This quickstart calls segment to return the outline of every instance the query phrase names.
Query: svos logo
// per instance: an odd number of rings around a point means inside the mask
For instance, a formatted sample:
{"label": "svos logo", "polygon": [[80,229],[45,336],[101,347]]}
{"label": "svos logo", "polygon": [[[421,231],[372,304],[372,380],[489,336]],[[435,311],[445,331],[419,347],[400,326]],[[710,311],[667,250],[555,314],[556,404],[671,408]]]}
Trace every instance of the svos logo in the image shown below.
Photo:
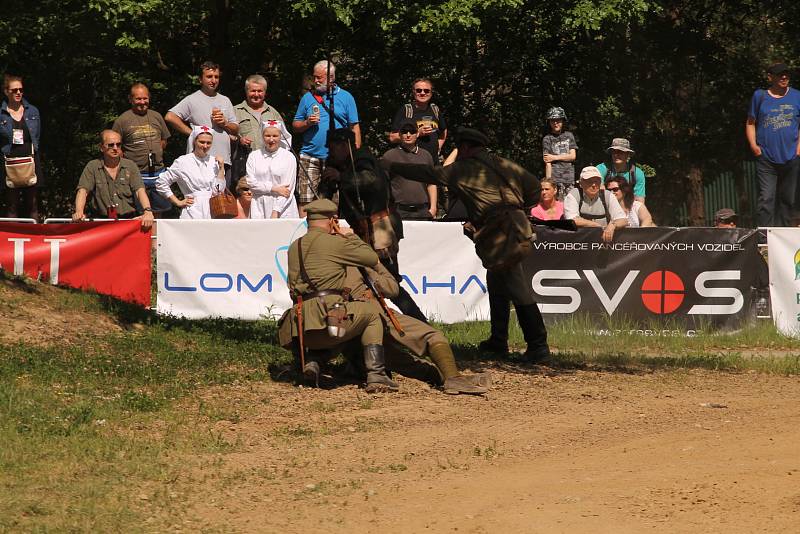
{"label": "svos logo", "polygon": [[[717,303],[692,305],[686,314],[693,315],[728,315],[737,313],[743,308],[744,300],[742,292],[736,287],[718,285],[718,281],[739,281],[742,273],[738,270],[703,271],[694,279],[694,290],[698,296],[707,299],[716,299]],[[684,281],[673,271],[655,271],[645,276],[640,286],[641,300],[646,309],[655,314],[669,314],[675,312],[683,303],[686,293]],[[532,277],[532,286],[535,293],[541,296],[567,298],[568,302],[554,304],[550,303],[539,304],[542,313],[554,313],[565,314],[572,313],[580,308],[582,301],[581,293],[575,287],[555,285],[551,282],[581,280],[581,274],[576,270],[541,270]],[[608,314],[612,316],[621,302],[639,277],[641,270],[630,270],[620,285],[613,293],[609,294],[593,270],[582,270],[581,272]],[[708,282],[716,282],[712,288],[708,286]]]}

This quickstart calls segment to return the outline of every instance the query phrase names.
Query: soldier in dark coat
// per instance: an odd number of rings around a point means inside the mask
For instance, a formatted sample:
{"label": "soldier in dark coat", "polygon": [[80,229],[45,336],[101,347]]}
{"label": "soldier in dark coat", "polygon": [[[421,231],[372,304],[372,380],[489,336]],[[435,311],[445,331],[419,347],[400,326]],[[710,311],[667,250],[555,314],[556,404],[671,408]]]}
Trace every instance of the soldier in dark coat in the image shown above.
{"label": "soldier in dark coat", "polygon": [[[489,140],[484,134],[474,129],[462,128],[455,134],[459,158],[450,166],[433,168],[422,165],[393,163],[386,167],[390,172],[415,181],[446,186],[455,193],[465,206],[469,223],[476,234],[501,217],[508,217],[511,211],[522,210],[527,214],[538,201],[540,189],[539,181],[530,173],[512,161],[491,154],[486,150]],[[539,362],[549,357],[546,329],[537,305],[534,300],[529,278],[524,273],[522,260],[516,258],[497,268],[487,268],[487,288],[489,293],[492,336],[480,347],[495,352],[508,352],[508,327],[510,312],[509,301],[513,302],[527,345],[525,356],[528,361]],[[493,240],[483,239],[476,242],[476,251],[485,264],[490,252],[481,248]],[[533,239],[532,231],[527,227],[525,239]],[[503,258],[493,258],[501,263]]]}
{"label": "soldier in dark coat", "polygon": [[[329,138],[329,155],[319,188],[320,195],[333,200],[338,195],[340,216],[346,220],[361,239],[371,245],[380,258],[381,263],[389,270],[399,283],[401,277],[398,264],[399,240],[403,237],[401,220],[394,209],[388,177],[367,148],[355,149],[353,132],[348,129],[342,128],[333,131]],[[399,293],[392,301],[403,313],[427,323],[427,319],[406,290],[401,287]]]}

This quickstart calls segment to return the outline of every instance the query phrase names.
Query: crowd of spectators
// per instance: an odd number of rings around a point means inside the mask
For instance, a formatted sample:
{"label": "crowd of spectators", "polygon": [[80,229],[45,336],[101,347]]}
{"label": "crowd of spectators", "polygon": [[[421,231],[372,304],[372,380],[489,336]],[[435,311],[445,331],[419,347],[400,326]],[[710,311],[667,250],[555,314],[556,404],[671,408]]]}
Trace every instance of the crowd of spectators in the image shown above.
{"label": "crowd of spectators", "polygon": [[[336,83],[336,66],[324,60],[312,66],[313,84],[302,96],[290,127],[303,140],[298,154],[293,151],[291,133],[280,112],[267,103],[267,81],[262,75],[250,75],[244,82],[245,99],[235,107],[218,89],[222,72],[219,65],[208,61],[199,66],[199,87],[162,115],[150,107],[149,87],[139,82],[130,87],[130,107],[100,134],[100,158],[88,162],[77,184],[73,219],[141,216],[144,225],[178,207],[181,218],[209,218],[208,199],[226,189],[235,193],[240,218],[303,217],[304,205],[316,198],[328,158],[328,133],[332,126],[351,130],[357,150],[362,142],[356,98]],[[545,115],[547,131],[542,140],[542,159],[545,170],[539,204],[530,211],[533,221],[573,220],[578,227],[602,227],[604,239],[611,239],[616,228],[655,225],[646,204],[646,175],[634,159],[635,152],[629,139],[614,138],[607,149],[608,159],[575,172],[578,144],[569,129],[565,109],[552,106]],[[767,69],[769,88],[754,92],[746,120],[746,137],[756,158],[759,185],[758,222],[760,226],[788,225],[792,207],[796,204],[799,153],[800,92],[789,87],[789,67],[776,63]],[[41,122],[38,110],[23,97],[23,79],[7,74],[4,81],[5,98],[0,109],[0,147],[4,158],[5,216],[38,218],[38,190],[45,185],[39,153]],[[434,101],[434,84],[427,78],[417,78],[411,85],[411,99],[397,109],[387,139],[394,146],[382,155],[388,161],[436,166],[452,162],[457,154],[441,154],[449,132],[445,114]],[[391,176],[391,192],[398,212],[403,219],[428,220],[458,218],[460,207],[443,189]],[[186,154],[166,165],[163,155],[171,130],[187,137]]]}

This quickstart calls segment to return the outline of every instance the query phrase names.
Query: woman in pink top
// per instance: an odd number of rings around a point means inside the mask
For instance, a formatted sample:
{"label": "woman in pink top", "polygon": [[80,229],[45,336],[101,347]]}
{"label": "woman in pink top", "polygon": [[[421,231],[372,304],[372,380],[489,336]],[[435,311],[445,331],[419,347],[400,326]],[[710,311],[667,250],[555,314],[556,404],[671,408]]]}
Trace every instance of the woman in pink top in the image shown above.
{"label": "woman in pink top", "polygon": [[541,193],[539,203],[531,209],[531,217],[540,220],[559,220],[563,218],[564,210],[563,203],[555,199],[556,189],[555,183],[550,178],[545,178],[541,180]]}

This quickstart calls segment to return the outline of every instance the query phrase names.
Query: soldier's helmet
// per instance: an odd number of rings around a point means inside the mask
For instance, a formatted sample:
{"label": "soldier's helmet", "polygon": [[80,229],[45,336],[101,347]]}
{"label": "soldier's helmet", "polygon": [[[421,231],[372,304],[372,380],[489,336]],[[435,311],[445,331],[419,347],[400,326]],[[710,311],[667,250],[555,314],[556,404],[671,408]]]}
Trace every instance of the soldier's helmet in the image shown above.
{"label": "soldier's helmet", "polygon": [[562,119],[566,121],[567,118],[564,109],[560,107],[552,107],[547,111],[546,118],[548,120]]}

